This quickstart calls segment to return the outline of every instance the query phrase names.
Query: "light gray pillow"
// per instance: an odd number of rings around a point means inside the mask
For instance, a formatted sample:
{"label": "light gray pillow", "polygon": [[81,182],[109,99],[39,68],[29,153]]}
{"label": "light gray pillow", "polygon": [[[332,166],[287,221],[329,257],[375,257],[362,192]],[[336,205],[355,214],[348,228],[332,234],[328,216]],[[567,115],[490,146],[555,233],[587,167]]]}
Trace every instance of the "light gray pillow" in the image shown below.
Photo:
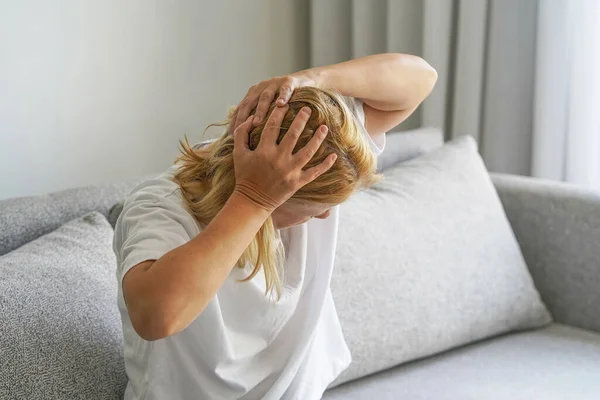
{"label": "light gray pillow", "polygon": [[127,379],[124,368],[121,323],[116,302],[117,291],[115,274],[116,262],[112,249],[113,230],[104,216],[96,211],[65,224],[54,231],[0,257],[0,399],[122,399]]}
{"label": "light gray pillow", "polygon": [[470,137],[461,137],[421,157],[398,165],[385,173],[385,180],[373,188],[355,195],[341,206],[336,262],[332,284],[332,291],[346,340],[353,356],[353,363],[331,386],[413,360],[502,333],[542,326],[551,322],[551,316],[540,299],[492,182],[478,153],[475,141]]}

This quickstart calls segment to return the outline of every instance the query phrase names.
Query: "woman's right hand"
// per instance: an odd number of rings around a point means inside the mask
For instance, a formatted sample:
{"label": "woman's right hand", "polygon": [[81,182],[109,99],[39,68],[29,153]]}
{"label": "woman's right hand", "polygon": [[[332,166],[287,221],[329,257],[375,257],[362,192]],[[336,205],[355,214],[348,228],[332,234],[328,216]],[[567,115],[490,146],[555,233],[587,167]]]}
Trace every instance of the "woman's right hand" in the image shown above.
{"label": "woman's right hand", "polygon": [[281,124],[290,106],[274,108],[263,130],[260,141],[255,150],[249,148],[249,133],[253,129],[252,116],[234,130],[234,149],[233,154],[236,184],[235,191],[241,194],[259,207],[271,212],[281,205],[299,189],[325,172],[333,165],[337,157],[333,152],[319,164],[306,170],[302,169],[312,158],[327,135],[328,129],[323,125],[319,127],[309,142],[293,155],[292,152],[300,135],[303,131],[311,113],[310,108],[305,107],[298,113],[281,142],[277,145]]}

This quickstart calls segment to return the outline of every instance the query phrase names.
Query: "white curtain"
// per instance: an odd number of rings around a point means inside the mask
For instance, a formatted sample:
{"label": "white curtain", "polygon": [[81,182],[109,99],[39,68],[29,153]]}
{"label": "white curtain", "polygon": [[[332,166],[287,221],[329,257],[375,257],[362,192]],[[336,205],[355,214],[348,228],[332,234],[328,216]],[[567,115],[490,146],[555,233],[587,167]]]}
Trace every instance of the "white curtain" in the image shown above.
{"label": "white curtain", "polygon": [[416,113],[398,129],[404,130],[420,126],[440,127],[444,130],[447,140],[468,133],[477,139],[488,168],[493,171],[523,174],[530,174],[531,166],[536,22],[538,0],[312,0],[310,15],[310,53],[312,65],[323,65],[378,52],[404,52],[422,56],[437,69],[439,77],[435,90]]}
{"label": "white curtain", "polygon": [[312,65],[324,65],[379,52],[405,52],[422,56],[438,70],[439,80],[434,91],[415,114],[399,128],[403,130],[421,126],[442,127],[447,140],[465,134],[475,136],[489,171],[513,173],[567,181],[600,188],[600,0],[312,0],[310,4],[310,59]]}
{"label": "white curtain", "polygon": [[539,8],[537,56],[532,168],[532,175],[540,177],[567,181],[586,186],[600,189],[600,0],[542,0]]}

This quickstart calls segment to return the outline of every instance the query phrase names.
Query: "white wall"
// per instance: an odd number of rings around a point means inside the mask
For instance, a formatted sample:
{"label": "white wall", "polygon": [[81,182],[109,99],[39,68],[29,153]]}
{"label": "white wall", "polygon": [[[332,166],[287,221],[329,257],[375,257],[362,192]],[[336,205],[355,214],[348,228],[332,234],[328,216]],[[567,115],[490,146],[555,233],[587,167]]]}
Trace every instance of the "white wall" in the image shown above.
{"label": "white wall", "polygon": [[288,73],[308,65],[308,1],[179,0],[175,2],[160,0],[54,0],[0,0],[0,198],[44,193],[70,187],[115,181],[147,173],[159,172],[171,164],[177,153],[178,139],[187,133],[191,141],[199,140],[206,124],[224,119],[228,106],[239,101],[250,85],[272,75]]}

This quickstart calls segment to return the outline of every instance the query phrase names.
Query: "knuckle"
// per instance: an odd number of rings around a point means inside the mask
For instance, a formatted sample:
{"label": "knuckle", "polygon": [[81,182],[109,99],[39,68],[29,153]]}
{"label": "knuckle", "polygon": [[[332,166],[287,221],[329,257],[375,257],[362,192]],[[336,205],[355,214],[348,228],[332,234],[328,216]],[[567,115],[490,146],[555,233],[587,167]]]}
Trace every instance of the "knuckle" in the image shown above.
{"label": "knuckle", "polygon": [[261,99],[266,100],[271,99],[269,98],[273,97],[273,93],[269,90],[266,90],[262,92],[260,96]]}
{"label": "knuckle", "polygon": [[302,150],[301,155],[302,153],[302,157],[308,160],[310,160],[315,153],[315,151],[312,147],[308,146],[305,146]]}
{"label": "knuckle", "polygon": [[293,139],[298,139],[300,136],[302,132],[301,130],[297,129],[288,129],[288,132],[285,134],[288,135]]}
{"label": "knuckle", "polygon": [[291,190],[295,188],[295,178],[294,180],[291,176],[287,176],[283,178],[282,182],[285,187]]}

